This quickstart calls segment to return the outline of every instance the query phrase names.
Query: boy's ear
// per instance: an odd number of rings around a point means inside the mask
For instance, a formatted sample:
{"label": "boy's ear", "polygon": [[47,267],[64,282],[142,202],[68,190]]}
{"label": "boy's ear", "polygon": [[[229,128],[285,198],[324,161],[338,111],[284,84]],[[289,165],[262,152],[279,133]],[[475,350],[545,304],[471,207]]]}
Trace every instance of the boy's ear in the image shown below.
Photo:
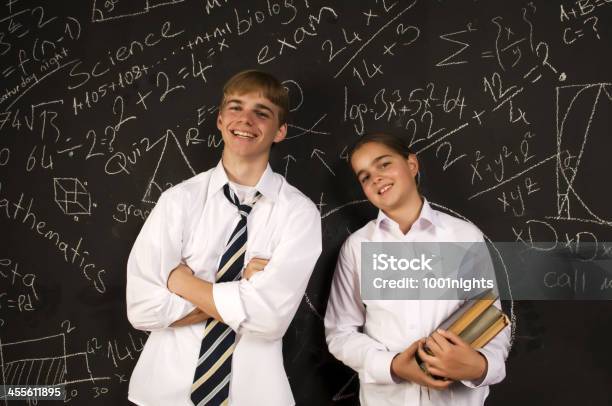
{"label": "boy's ear", "polygon": [[221,116],[220,112],[217,116],[217,122],[216,120],[217,125],[217,129],[221,131],[222,129],[222,123]]}
{"label": "boy's ear", "polygon": [[277,143],[283,141],[285,138],[286,137],[288,128],[287,123],[283,123],[279,128],[273,140],[274,143]]}

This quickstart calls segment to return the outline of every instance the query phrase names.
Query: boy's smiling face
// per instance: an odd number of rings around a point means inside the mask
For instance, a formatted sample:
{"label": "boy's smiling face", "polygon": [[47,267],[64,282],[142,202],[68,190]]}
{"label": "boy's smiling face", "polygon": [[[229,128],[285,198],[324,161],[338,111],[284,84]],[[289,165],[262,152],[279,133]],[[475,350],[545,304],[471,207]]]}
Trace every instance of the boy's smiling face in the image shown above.
{"label": "boy's smiling face", "polygon": [[251,160],[263,157],[267,160],[272,143],[283,141],[286,135],[287,129],[287,124],[279,125],[279,114],[280,108],[259,93],[253,92],[240,95],[236,94],[229,94],[225,98],[217,118],[217,127],[221,133],[225,144],[224,151],[238,157]]}

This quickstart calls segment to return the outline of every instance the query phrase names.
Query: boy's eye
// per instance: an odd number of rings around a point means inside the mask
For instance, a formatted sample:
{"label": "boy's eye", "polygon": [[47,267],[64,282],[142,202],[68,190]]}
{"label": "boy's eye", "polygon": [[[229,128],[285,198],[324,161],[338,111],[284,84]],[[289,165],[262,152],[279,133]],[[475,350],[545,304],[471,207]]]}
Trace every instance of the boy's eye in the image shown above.
{"label": "boy's eye", "polygon": [[258,116],[264,118],[268,118],[268,114],[265,114],[267,113],[261,111],[257,111],[256,114]]}

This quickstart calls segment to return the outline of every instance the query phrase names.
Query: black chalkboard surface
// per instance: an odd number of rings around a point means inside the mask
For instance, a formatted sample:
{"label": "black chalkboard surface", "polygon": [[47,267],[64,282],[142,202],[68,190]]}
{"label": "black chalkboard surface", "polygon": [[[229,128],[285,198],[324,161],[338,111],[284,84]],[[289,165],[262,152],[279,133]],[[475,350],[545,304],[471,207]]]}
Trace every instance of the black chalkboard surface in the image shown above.
{"label": "black chalkboard surface", "polygon": [[[377,213],[365,200],[347,164],[347,147],[365,132],[386,131],[406,137],[419,154],[423,192],[436,208],[474,222],[492,241],[544,241],[572,247],[586,241],[605,251],[612,240],[612,196],[609,187],[612,103],[612,0],[549,1],[409,1],[223,0],[160,0],[10,1],[0,4],[0,307],[0,378],[3,384],[67,384],[67,404],[126,405],[127,381],[148,335],[129,326],[125,306],[125,264],[133,241],[162,190],[217,164],[222,146],[215,122],[222,84],[237,71],[257,67],[279,76],[289,90],[291,101],[290,136],[273,149],[272,166],[319,205],[325,246],[298,312],[284,339],[285,364],[298,405],[358,405],[358,381],[354,373],[331,357],[326,349],[322,323],[338,248],[345,238]],[[491,388],[489,404],[611,405],[612,355],[607,339],[612,332],[612,304],[608,301],[517,301],[504,304],[515,320],[514,339],[505,381]],[[577,290],[576,278],[559,277],[556,287]],[[610,279],[587,281],[612,290]]]}

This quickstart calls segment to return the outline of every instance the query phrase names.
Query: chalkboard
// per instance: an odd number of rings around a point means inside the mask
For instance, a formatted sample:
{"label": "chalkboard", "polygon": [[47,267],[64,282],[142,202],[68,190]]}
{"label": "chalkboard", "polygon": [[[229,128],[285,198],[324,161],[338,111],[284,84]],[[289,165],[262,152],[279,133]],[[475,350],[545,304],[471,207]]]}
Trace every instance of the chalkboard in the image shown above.
{"label": "chalkboard", "polygon": [[[224,81],[238,71],[255,67],[277,75],[288,89],[292,103],[288,138],[272,150],[271,165],[319,205],[323,227],[324,249],[297,314],[284,339],[284,360],[298,405],[358,405],[358,382],[355,373],[334,359],[326,349],[322,323],[339,244],[377,213],[365,200],[347,163],[347,147],[366,132],[383,131],[405,136],[419,156],[421,188],[435,208],[474,222],[491,241],[546,241],[572,247],[587,241],[606,251],[612,238],[612,194],[609,187],[612,103],[612,0],[546,1],[430,1],[202,0],[9,1],[0,4],[0,221],[2,232],[0,251],[0,374],[3,384],[67,383],[67,404],[127,405],[127,382],[148,335],[127,323],[125,304],[125,271],[128,254],[143,222],[163,190],[217,164],[223,144],[214,123]],[[515,322],[506,380],[492,388],[489,405],[611,403],[612,355],[607,339],[612,333],[612,304],[608,301],[519,301],[504,303]],[[610,278],[598,281],[603,291],[612,289]]]}

